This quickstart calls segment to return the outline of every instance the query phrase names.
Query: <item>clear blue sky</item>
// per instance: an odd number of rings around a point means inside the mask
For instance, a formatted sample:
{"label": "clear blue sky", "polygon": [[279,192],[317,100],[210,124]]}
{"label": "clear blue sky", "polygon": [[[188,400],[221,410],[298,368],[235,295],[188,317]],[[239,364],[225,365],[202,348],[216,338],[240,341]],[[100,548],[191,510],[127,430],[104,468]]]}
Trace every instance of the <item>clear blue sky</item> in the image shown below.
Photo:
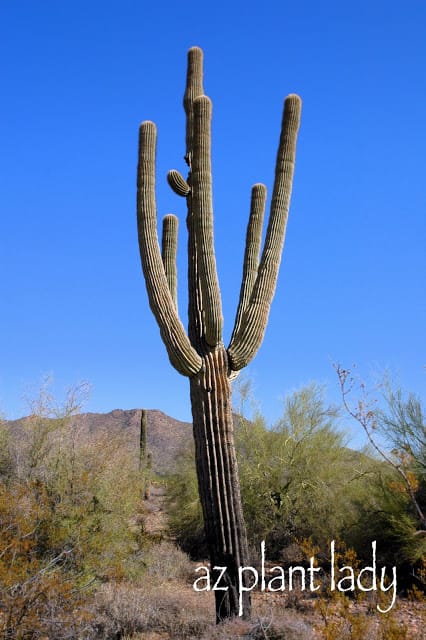
{"label": "clear blue sky", "polygon": [[0,29],[1,249],[0,410],[9,418],[25,412],[21,399],[26,387],[52,372],[58,391],[84,378],[94,385],[88,411],[141,407],[158,408],[180,419],[190,419],[188,383],[171,368],[148,305],[139,262],[135,216],[135,184],[138,124],[148,118],[158,123],[158,215],[173,211],[180,216],[180,309],[186,308],[184,202],[170,191],[164,178],[169,168],[184,169],[184,114],[182,106],[187,48],[199,44],[205,51],[205,89],[214,104],[213,155],[216,250],[224,308],[226,337],[230,337],[240,285],[243,249],[251,184],[263,180],[271,192],[283,97],[293,91],[303,96],[303,111],[292,203],[282,266],[266,337],[259,353],[247,371],[262,411],[271,422],[280,416],[284,394],[314,379],[328,385],[330,400],[339,398],[333,360],[350,367],[355,362],[363,375],[389,368],[404,387],[424,396],[425,370],[426,40],[426,5],[424,1],[292,2],[176,2],[24,0],[1,2]]}

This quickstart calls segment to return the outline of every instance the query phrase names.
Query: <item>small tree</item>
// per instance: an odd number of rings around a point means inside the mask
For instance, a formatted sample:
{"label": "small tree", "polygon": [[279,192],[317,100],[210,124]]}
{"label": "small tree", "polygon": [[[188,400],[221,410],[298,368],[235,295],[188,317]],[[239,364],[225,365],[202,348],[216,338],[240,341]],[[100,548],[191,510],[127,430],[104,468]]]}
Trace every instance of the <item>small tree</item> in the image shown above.
{"label": "small tree", "polygon": [[[266,186],[259,184],[253,186],[240,298],[233,332],[229,346],[225,348],[222,337],[222,307],[216,267],[213,238],[213,219],[210,138],[212,103],[203,91],[202,50],[195,46],[189,50],[187,79],[184,103],[186,114],[186,160],[189,170],[187,180],[176,169],[169,172],[168,181],[175,193],[186,198],[187,208],[188,247],[189,325],[187,334],[178,316],[176,295],[177,285],[176,268],[177,218],[170,214],[163,219],[162,256],[158,243],[155,182],[156,127],[152,121],[143,122],[140,129],[138,179],[138,231],[141,260],[151,308],[155,316],[171,362],[178,371],[189,378],[199,489],[212,568],[215,580],[220,574],[213,567],[228,567],[220,586],[225,590],[215,591],[217,621],[238,614],[238,568],[248,562],[247,539],[241,504],[240,490],[234,444],[230,380],[253,359],[262,341],[276,284],[283,245],[289,207],[301,106],[300,97],[291,94],[285,101],[281,135],[277,158],[270,216],[262,255],[259,259],[266,194]],[[243,605],[246,618],[250,615],[250,595],[245,591]]]}
{"label": "small tree", "polygon": [[337,364],[336,369],[339,379],[344,407],[349,414],[353,418],[360,424],[373,448],[399,475],[402,480],[404,488],[417,515],[421,529],[417,534],[426,535],[426,511],[418,492],[421,484],[426,482],[426,426],[420,401],[411,393],[406,401],[404,400],[401,390],[394,391],[388,386],[385,398],[387,406],[384,410],[375,408],[367,396],[364,383],[359,384],[362,396],[353,407],[350,403],[349,397],[354,387],[354,379],[350,371]]}
{"label": "small tree", "polygon": [[420,401],[413,393],[405,397],[400,389],[394,390],[387,381],[385,385],[384,404],[382,408],[367,392],[365,384],[361,382],[358,389],[360,398],[352,400],[356,381],[350,370],[337,365],[335,367],[339,379],[344,407],[350,416],[360,424],[364,431],[372,448],[393,472],[388,488],[396,503],[402,502],[402,508],[397,509],[390,507],[387,514],[389,530],[397,541],[402,553],[402,557],[420,568],[418,577],[424,586],[426,570],[425,556],[426,552],[426,426],[423,408]]}

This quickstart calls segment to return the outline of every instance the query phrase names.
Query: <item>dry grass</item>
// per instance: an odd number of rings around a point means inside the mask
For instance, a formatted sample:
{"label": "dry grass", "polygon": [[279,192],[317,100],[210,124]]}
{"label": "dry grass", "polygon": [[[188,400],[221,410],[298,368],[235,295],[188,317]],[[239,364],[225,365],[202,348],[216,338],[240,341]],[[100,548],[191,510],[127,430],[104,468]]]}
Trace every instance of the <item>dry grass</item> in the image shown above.
{"label": "dry grass", "polygon": [[[252,592],[253,614],[251,622],[235,619],[216,625],[214,619],[214,597],[212,592],[195,592],[192,587],[193,574],[188,576],[185,557],[169,543],[165,544],[147,573],[145,581],[137,587],[127,584],[106,584],[98,591],[94,609],[96,623],[91,635],[83,636],[91,640],[198,640],[363,640],[391,640],[426,639],[424,629],[425,603],[399,600],[389,616],[377,613],[374,602],[364,601],[359,603],[342,597],[337,600],[315,597],[300,591],[277,594]],[[176,578],[169,577],[175,570]]]}
{"label": "dry grass", "polygon": [[[375,601],[365,600],[359,602],[342,597],[337,599],[315,597],[299,590],[281,593],[264,593],[257,591],[252,592],[253,614],[251,622],[237,618],[216,626],[214,608],[214,596],[212,592],[195,592],[192,586],[194,578],[194,564],[169,541],[152,547],[145,557],[146,569],[140,582],[109,582],[102,585],[87,599],[83,607],[77,607],[73,613],[73,620],[62,626],[59,634],[52,626],[52,634],[31,636],[32,640],[57,640],[65,638],[69,640],[317,640],[390,640],[425,639],[424,628],[425,602],[416,600],[410,601],[398,600],[390,615],[377,614]],[[25,637],[15,633],[15,640]]]}
{"label": "dry grass", "polygon": [[98,592],[95,605],[96,609],[96,627],[97,637],[103,640],[126,636],[148,638],[150,633],[152,638],[159,637],[180,639],[201,638],[213,621],[214,604],[210,598],[197,598],[191,587],[178,582],[164,582],[159,584],[151,578],[142,586],[137,588],[126,584],[107,584]]}
{"label": "dry grass", "polygon": [[145,553],[146,575],[156,580],[158,584],[173,580],[179,580],[185,583],[188,583],[193,580],[194,570],[194,566],[189,557],[170,541],[165,540],[153,546]]}
{"label": "dry grass", "polygon": [[97,595],[96,608],[96,638],[107,640],[119,637],[135,640],[239,640],[307,640],[314,639],[312,625],[305,621],[300,613],[289,610],[272,613],[264,603],[258,602],[255,610],[256,616],[249,622],[236,618],[217,626],[214,621],[214,598],[212,593],[198,593],[193,590],[191,584],[180,581],[173,581],[158,583],[152,578],[142,586],[137,588],[126,585],[104,585]]}

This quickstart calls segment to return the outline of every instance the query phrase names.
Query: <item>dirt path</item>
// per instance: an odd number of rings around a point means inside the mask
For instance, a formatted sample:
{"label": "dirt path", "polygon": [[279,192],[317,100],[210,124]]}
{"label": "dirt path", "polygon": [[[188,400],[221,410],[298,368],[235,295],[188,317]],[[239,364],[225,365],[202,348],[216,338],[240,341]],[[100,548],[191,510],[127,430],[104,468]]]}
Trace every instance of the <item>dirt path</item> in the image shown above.
{"label": "dirt path", "polygon": [[148,494],[144,501],[145,514],[144,519],[144,528],[146,533],[150,536],[160,539],[171,539],[168,529],[166,507],[167,500],[166,487],[159,482],[153,481],[151,484]]}

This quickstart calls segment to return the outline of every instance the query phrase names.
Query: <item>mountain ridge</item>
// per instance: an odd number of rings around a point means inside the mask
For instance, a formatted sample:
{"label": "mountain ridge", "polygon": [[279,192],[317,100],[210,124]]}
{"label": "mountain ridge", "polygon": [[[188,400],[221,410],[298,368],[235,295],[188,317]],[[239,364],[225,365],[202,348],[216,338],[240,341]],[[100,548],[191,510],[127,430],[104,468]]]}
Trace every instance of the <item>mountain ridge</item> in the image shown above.
{"label": "mountain ridge", "polygon": [[[192,439],[192,423],[177,420],[158,409],[145,409],[147,416],[147,433],[146,440],[147,452],[151,453],[153,470],[161,475],[173,470],[180,452]],[[92,412],[79,413],[70,418],[75,426],[84,434],[89,437],[98,433],[111,433],[111,436],[121,433],[128,435],[129,440],[136,453],[139,449],[142,408],[134,409],[114,409],[106,413]],[[25,416],[14,420],[4,420],[3,423],[8,426],[12,434],[19,438],[20,432],[32,417]],[[43,418],[48,421],[54,418]]]}

